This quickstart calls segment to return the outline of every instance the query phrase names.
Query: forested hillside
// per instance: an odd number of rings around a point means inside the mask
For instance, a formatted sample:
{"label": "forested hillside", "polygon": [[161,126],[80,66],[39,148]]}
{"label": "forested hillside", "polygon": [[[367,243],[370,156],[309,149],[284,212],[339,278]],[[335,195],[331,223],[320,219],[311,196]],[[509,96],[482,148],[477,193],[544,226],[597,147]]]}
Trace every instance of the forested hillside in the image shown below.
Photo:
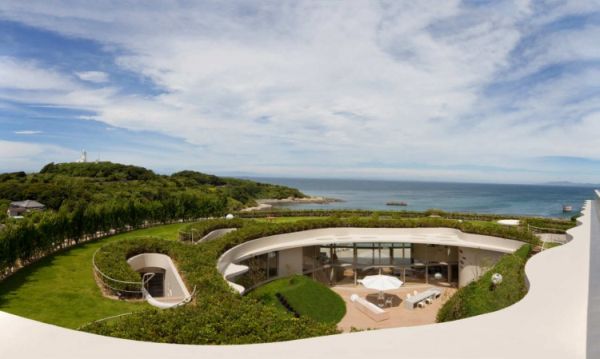
{"label": "forested hillside", "polygon": [[[124,230],[128,230],[155,224],[209,217],[222,216],[228,212],[249,205],[254,205],[256,199],[269,198],[304,197],[302,193],[295,189],[245,180],[226,178],[190,171],[179,172],[169,176],[156,174],[152,171],[144,168],[107,162],[94,163],[82,163],[48,164],[38,173],[27,174],[23,172],[0,174],[0,279],[13,273],[21,267],[48,254],[77,243]],[[35,200],[47,206],[45,211],[24,213],[24,218],[14,219],[7,217],[6,211],[11,201],[19,201],[28,199]]]}
{"label": "forested hillside", "polygon": [[270,198],[303,197],[302,193],[297,190],[281,186],[257,183],[253,181],[219,177],[194,171],[182,171],[169,176],[156,174],[152,171],[141,167],[105,162],[97,163],[78,163],[48,164],[38,173],[27,174],[23,172],[0,174],[0,212],[5,213],[9,202],[28,199],[34,199],[46,205],[49,209],[57,211],[61,209],[71,211],[81,205],[85,206],[133,201],[142,204],[154,201],[169,202],[204,202],[208,201],[218,203],[222,210],[235,210],[247,205],[253,205],[255,199]]}

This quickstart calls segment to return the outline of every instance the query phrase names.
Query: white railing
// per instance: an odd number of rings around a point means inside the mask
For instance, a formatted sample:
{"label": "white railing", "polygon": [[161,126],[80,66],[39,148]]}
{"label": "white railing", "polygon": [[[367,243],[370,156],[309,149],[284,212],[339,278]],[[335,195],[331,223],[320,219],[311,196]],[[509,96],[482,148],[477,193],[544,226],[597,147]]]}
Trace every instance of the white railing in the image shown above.
{"label": "white railing", "polygon": [[[92,260],[93,270],[96,277],[99,282],[106,288],[110,289],[115,295],[120,296],[120,293],[125,293],[136,294],[142,296],[143,292],[144,281],[125,281],[116,279],[109,276],[101,271],[97,266],[95,260],[100,247],[94,254]],[[129,287],[127,286],[139,287],[140,289],[131,290],[122,288],[123,287]]]}

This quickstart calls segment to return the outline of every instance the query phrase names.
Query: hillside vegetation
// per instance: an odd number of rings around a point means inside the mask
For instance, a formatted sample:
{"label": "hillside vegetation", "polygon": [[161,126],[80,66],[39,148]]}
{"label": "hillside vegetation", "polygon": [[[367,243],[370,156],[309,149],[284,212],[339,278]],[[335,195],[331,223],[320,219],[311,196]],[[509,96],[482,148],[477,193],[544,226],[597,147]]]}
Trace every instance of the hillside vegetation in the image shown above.
{"label": "hillside vegetation", "polygon": [[113,201],[122,202],[132,200],[142,202],[163,201],[176,197],[220,197],[226,204],[228,210],[237,209],[247,205],[254,205],[256,199],[273,198],[304,197],[298,190],[282,186],[258,183],[254,181],[220,177],[193,171],[183,171],[168,175],[159,175],[148,169],[142,167],[106,162],[96,163],[74,163],[48,164],[38,173],[27,174],[22,172],[0,174],[0,209],[4,213],[9,202],[27,199],[34,199],[44,204],[50,209],[58,211],[62,208],[70,211],[82,203],[87,205],[102,204]]}
{"label": "hillside vegetation", "polygon": [[[143,227],[149,225],[201,218],[222,216],[231,210],[254,204],[256,199],[267,198],[303,197],[302,193],[295,189],[243,180],[224,178],[191,171],[179,172],[169,176],[159,175],[145,168],[106,162],[93,163],[80,163],[48,164],[38,173],[27,174],[20,172],[0,175],[0,214],[6,228],[0,227],[0,279],[13,273],[19,268],[63,248],[111,233]],[[26,213],[24,219],[6,219],[6,210],[10,202],[25,199],[36,200],[48,206],[46,211]]]}

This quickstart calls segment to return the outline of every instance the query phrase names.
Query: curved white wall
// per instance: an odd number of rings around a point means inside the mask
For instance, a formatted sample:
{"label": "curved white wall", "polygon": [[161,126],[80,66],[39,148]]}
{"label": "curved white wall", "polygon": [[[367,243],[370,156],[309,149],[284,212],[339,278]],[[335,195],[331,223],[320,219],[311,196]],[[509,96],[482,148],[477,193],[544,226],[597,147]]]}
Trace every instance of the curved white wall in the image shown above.
{"label": "curved white wall", "polygon": [[130,258],[127,261],[133,270],[139,271],[145,268],[160,268],[165,270],[164,287],[164,299],[177,299],[181,300],[190,296],[190,294],[170,257],[166,255],[157,253],[143,253]]}
{"label": "curved white wall", "polygon": [[[449,228],[324,228],[269,236],[242,243],[224,253],[217,262],[217,268],[231,287],[240,293],[244,291],[243,287],[228,280],[246,271],[248,267],[237,265],[241,261],[262,254],[275,251],[282,251],[279,253],[289,253],[290,249],[312,246],[347,243],[368,243],[373,242],[388,243],[399,242],[421,244],[433,244],[459,247],[469,251],[467,261],[470,266],[459,274],[465,276],[461,282],[467,283],[476,278],[476,274],[480,272],[474,270],[475,266],[483,263],[486,258],[488,262],[498,259],[499,254],[512,253],[522,246],[523,242],[496,237],[472,234]],[[286,266],[280,257],[280,267]],[[285,273],[291,274],[287,268]]]}

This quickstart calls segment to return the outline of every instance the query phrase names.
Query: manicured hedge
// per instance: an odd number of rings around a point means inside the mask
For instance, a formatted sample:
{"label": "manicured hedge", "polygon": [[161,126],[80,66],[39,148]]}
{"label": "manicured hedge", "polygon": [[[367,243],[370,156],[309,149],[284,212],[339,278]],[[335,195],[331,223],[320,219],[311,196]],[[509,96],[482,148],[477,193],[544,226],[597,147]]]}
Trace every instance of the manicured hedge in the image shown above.
{"label": "manicured hedge", "polygon": [[448,212],[436,209],[432,209],[425,211],[382,211],[360,210],[321,210],[315,209],[299,210],[295,210],[283,208],[276,208],[266,211],[238,212],[236,215],[241,218],[291,217],[375,217],[392,219],[413,218],[420,218],[432,216],[437,216],[448,219],[459,219],[471,221],[495,221],[508,218],[515,219],[519,219],[524,227],[529,225],[552,230],[564,231],[576,225],[575,218],[568,220],[553,218],[520,216],[516,215],[487,214],[464,212]]}
{"label": "manicured hedge", "polygon": [[[499,310],[515,303],[524,297],[527,292],[524,270],[525,263],[531,252],[531,245],[525,244],[513,254],[504,256],[487,272],[481,278],[458,290],[443,306],[438,312],[437,317],[437,322],[444,322],[456,320]],[[491,276],[495,273],[500,273],[503,277],[502,283],[492,290],[491,285]]]}
{"label": "manicured hedge", "polygon": [[346,306],[344,300],[335,292],[325,285],[305,276],[299,275],[279,279],[258,288],[250,293],[249,296],[253,297],[266,304],[274,305],[282,310],[286,310],[276,297],[277,292],[281,294],[291,306],[295,310],[302,316],[308,316],[319,322],[328,323],[338,323],[344,316],[346,312]]}
{"label": "manicured hedge", "polygon": [[[380,220],[373,218],[329,218],[318,220],[308,220],[289,223],[265,223],[250,221],[243,222],[241,228],[217,240],[198,245],[148,238],[142,238],[121,242],[115,242],[102,247],[96,256],[102,258],[97,262],[99,269],[117,279],[130,280],[135,274],[126,267],[125,259],[141,252],[160,252],[171,256],[190,289],[196,286],[197,292],[195,300],[185,307],[161,311],[147,310],[109,322],[96,323],[84,328],[88,332],[138,340],[193,344],[239,344],[287,340],[338,333],[334,323],[320,323],[308,317],[295,318],[291,315],[271,306],[263,304],[248,296],[242,297],[232,292],[215,267],[218,258],[224,251],[246,241],[270,235],[327,227],[447,227],[460,229],[466,232],[498,236],[536,244],[537,237],[521,229],[492,224],[471,223],[439,218]],[[207,231],[213,224],[203,223]]]}
{"label": "manicured hedge", "polygon": [[245,221],[241,219],[237,218],[232,220],[222,219],[206,220],[190,224],[182,228],[179,233],[179,239],[182,241],[192,241],[192,233],[195,242],[212,231],[220,229],[233,228],[241,228],[248,220]]}
{"label": "manicured hedge", "polygon": [[[132,269],[127,262],[127,259],[139,254],[146,253],[160,253],[172,256],[173,248],[171,242],[158,238],[146,237],[140,240],[130,240],[120,241],[104,246],[95,253],[94,262],[98,269],[105,275],[111,278],[126,282],[140,282],[140,274]],[[114,294],[119,290],[128,291],[140,291],[140,285],[127,284],[111,281],[104,278],[99,278],[105,283],[111,286]]]}
{"label": "manicured hedge", "polygon": [[265,225],[256,224],[228,234],[226,244],[227,249],[245,241],[265,236],[314,229],[332,227],[387,228],[437,228],[441,227],[458,229],[464,232],[485,235],[494,236],[522,241],[527,243],[538,244],[539,240],[535,235],[520,227],[503,226],[492,222],[462,222],[455,220],[440,218],[412,218],[383,220],[372,217],[361,218],[357,217],[347,218],[336,218],[330,217],[325,219],[305,220],[289,223]]}
{"label": "manicured hedge", "polygon": [[[167,254],[173,259],[190,289],[196,286],[198,294],[193,302],[184,307],[165,310],[148,309],[110,322],[102,322],[89,325],[84,330],[99,334],[137,340],[187,344],[239,344],[288,340],[338,333],[335,325],[331,323],[325,324],[314,321],[310,317],[296,318],[271,306],[265,305],[249,297],[242,297],[232,292],[215,268],[216,259],[223,247],[213,242],[193,246],[182,243],[151,238],[141,238],[132,240],[116,242],[103,246],[98,255],[104,259],[97,264],[101,270],[114,276],[123,275],[120,279],[127,280],[139,274],[125,268],[125,260],[128,256],[146,252],[155,252]],[[107,259],[112,255],[114,260]]]}
{"label": "manicured hedge", "polygon": [[565,233],[569,229],[575,226],[576,224],[575,218],[570,221],[564,220],[553,219],[545,218],[525,218],[521,221],[524,226],[533,226],[536,231],[547,233]]}

